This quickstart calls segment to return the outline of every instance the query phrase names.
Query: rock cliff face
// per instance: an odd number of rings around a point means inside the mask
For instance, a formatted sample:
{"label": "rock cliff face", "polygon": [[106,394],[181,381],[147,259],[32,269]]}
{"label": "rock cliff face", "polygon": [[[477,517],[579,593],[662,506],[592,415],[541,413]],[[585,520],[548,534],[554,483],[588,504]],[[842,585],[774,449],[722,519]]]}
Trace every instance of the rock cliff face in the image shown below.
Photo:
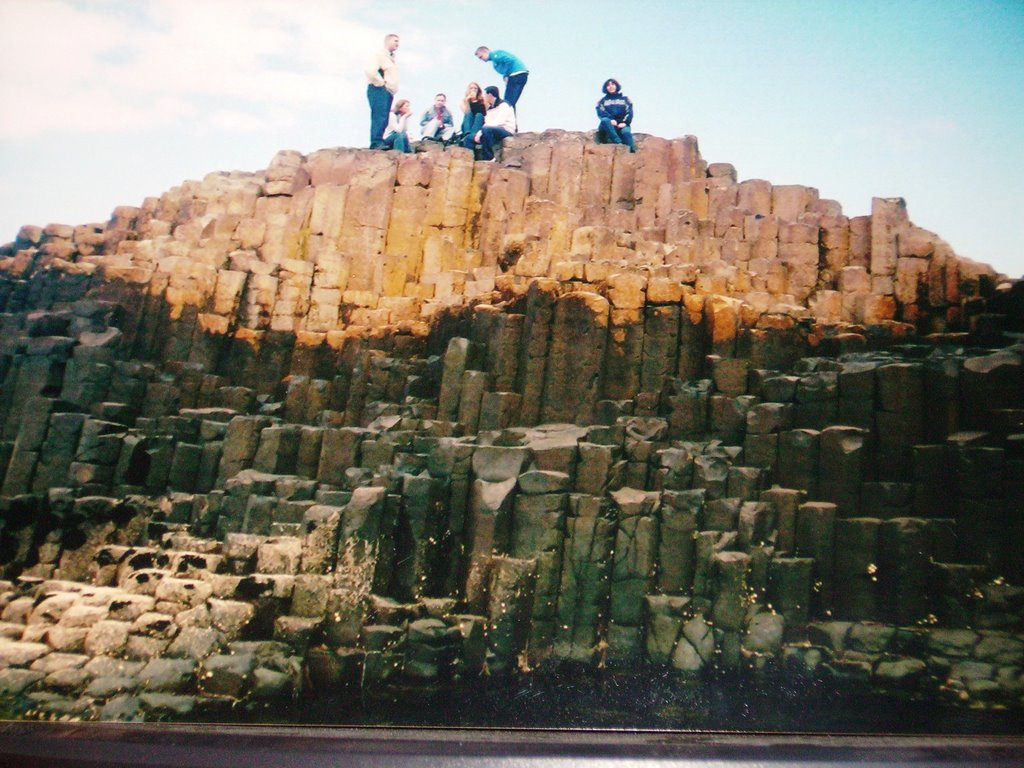
{"label": "rock cliff face", "polygon": [[1024,370],[1021,359],[1024,286],[956,256],[940,238],[911,224],[902,199],[875,199],[870,216],[850,218],[814,189],[738,179],[731,165],[703,161],[695,139],[643,138],[635,155],[580,134],[551,132],[508,139],[497,163],[478,163],[466,150],[432,148],[409,156],[347,149],[279,153],[264,172],[216,174],[115,213],[108,225],[26,227],[0,253],[0,568],[0,693],[40,714],[114,718],[177,716],[235,701],[262,701],[293,692],[521,670],[551,658],[610,665],[661,664],[692,673],[707,667],[789,669],[1020,705],[1024,659]]}

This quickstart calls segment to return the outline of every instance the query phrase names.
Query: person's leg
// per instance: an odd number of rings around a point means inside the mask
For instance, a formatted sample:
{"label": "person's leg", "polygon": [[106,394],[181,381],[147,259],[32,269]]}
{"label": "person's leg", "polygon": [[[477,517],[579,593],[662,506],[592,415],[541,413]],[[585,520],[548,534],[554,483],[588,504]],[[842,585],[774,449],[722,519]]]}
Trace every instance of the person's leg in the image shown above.
{"label": "person's leg", "polygon": [[407,133],[399,133],[393,135],[395,136],[393,147],[397,150],[404,153],[408,153],[412,152]]}
{"label": "person's leg", "polygon": [[369,145],[371,149],[375,148],[381,140],[381,136],[378,133],[378,126],[377,89],[372,85],[367,84],[366,94],[370,112]]}
{"label": "person's leg", "polygon": [[631,132],[631,128],[627,125],[619,127],[619,134],[622,141],[624,143],[629,147],[631,153],[636,153],[636,147],[634,138]]}
{"label": "person's leg", "polygon": [[492,160],[494,157],[493,147],[494,133],[497,129],[490,127],[484,127],[481,131],[481,139],[479,145],[481,160]]}
{"label": "person's leg", "polygon": [[475,160],[480,158],[481,144],[474,141],[477,130],[472,132],[466,133],[462,140],[461,144],[463,147],[473,151]]}
{"label": "person's leg", "polygon": [[482,113],[478,113],[473,115],[470,121],[469,128],[465,132],[470,135],[475,135],[476,132],[482,129],[484,120],[484,116]]}
{"label": "person's leg", "polygon": [[385,87],[368,86],[372,89],[371,112],[371,137],[370,148],[381,147],[383,134],[387,128],[389,112],[393,101],[393,96]]}
{"label": "person's leg", "polygon": [[514,110],[527,81],[528,73],[521,73],[509,77],[506,84],[504,99]]}
{"label": "person's leg", "polygon": [[370,137],[370,148],[377,148],[381,146],[383,134],[387,127],[388,114],[392,101],[392,95],[383,87],[368,85],[367,90],[367,96],[371,114]]}
{"label": "person's leg", "polygon": [[440,139],[445,142],[450,141],[455,134],[455,125],[441,125]]}
{"label": "person's leg", "polygon": [[622,143],[618,132],[614,126],[612,126],[609,118],[601,118],[598,130],[598,134],[605,139],[608,143],[618,144]]}
{"label": "person's leg", "polygon": [[500,145],[503,140],[512,135],[509,131],[498,127],[484,127],[482,131],[481,141],[480,145],[481,149],[481,159],[486,160],[493,160],[495,155],[495,147]]}
{"label": "person's leg", "polygon": [[440,127],[440,122],[435,118],[433,118],[423,125],[422,132],[422,137],[425,139],[431,139],[436,138]]}

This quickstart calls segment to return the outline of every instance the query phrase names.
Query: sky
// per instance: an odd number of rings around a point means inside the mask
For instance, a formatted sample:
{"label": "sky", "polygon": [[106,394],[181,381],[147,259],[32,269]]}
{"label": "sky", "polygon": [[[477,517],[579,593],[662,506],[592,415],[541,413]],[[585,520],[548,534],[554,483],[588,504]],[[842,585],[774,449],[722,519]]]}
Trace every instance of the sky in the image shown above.
{"label": "sky", "polygon": [[387,32],[399,33],[400,93],[419,115],[441,90],[456,104],[469,81],[499,85],[499,75],[472,55],[479,44],[511,51],[524,60],[531,74],[518,108],[521,131],[592,129],[602,81],[615,76],[635,104],[634,131],[668,138],[696,134],[705,161],[733,163],[740,177],[817,187],[822,197],[838,200],[849,217],[870,213],[871,197],[904,197],[912,222],[945,238],[959,255],[990,264],[1013,278],[1024,273],[1024,0],[723,0],[563,1],[412,0],[0,0],[0,243],[12,241],[21,225],[103,223],[118,205],[136,205],[181,183],[217,171],[265,169],[277,151],[367,145],[369,124],[363,65]]}

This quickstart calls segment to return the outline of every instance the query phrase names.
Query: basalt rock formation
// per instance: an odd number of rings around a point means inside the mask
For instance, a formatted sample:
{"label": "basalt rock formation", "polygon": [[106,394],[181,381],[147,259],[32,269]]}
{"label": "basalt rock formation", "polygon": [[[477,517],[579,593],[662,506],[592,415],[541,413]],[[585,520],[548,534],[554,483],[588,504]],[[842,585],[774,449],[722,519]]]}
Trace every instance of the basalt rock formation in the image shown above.
{"label": "basalt rock formation", "polygon": [[552,659],[603,665],[663,665],[683,672],[744,668],[822,674],[982,702],[1021,705],[1024,689],[1024,446],[1024,285],[956,255],[939,237],[912,224],[901,199],[875,199],[869,216],[849,218],[812,188],[738,179],[732,165],[703,161],[695,139],[642,138],[636,155],[581,134],[551,132],[508,139],[497,163],[475,162],[467,150],[429,146],[412,155],[345,149],[279,153],[264,172],[216,173],[115,213],[106,225],[25,227],[0,254],[0,695],[33,715],[117,719],[174,716],[305,693],[525,670]]}

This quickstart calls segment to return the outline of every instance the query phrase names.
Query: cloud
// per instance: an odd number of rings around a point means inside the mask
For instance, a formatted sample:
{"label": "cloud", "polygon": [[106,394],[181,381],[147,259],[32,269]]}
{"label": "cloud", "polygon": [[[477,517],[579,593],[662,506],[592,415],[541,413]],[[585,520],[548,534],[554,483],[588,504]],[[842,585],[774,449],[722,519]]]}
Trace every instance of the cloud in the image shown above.
{"label": "cloud", "polygon": [[[209,116],[214,125],[236,127],[283,121],[271,115],[356,101],[361,92],[363,60],[380,41],[380,33],[354,18],[361,4],[314,0],[211,0],[191,2],[180,0],[141,0],[137,2],[71,2],[67,0],[8,0],[0,3],[0,22],[9,33],[0,52],[0,104],[4,104],[0,138],[26,138],[63,131],[123,131],[179,125]],[[211,97],[231,101],[231,108],[214,112],[205,108]]]}

